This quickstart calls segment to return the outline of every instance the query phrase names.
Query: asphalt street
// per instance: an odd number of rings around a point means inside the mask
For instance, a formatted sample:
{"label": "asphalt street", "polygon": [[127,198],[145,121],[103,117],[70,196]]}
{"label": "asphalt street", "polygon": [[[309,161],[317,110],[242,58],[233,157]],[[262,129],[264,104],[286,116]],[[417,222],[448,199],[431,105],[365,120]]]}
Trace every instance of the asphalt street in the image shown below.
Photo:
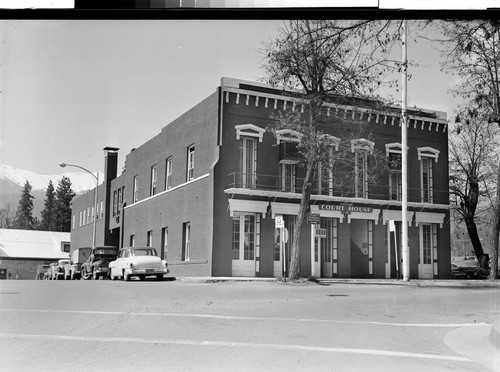
{"label": "asphalt street", "polygon": [[1,281],[0,286],[0,352],[2,356],[2,371],[61,371],[73,369],[103,371],[339,371],[500,371],[500,351],[487,342],[493,322],[500,318],[500,298],[497,287],[462,287],[357,285],[348,283],[227,282],[209,283],[201,281],[135,281],[129,282],[101,280],[97,281]]}

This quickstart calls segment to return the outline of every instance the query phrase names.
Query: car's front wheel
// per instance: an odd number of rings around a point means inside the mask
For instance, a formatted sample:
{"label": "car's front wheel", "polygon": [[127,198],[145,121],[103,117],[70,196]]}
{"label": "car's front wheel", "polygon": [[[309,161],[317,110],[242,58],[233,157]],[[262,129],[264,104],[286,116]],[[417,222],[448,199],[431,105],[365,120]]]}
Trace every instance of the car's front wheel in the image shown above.
{"label": "car's front wheel", "polygon": [[92,271],[92,279],[95,280],[99,280],[99,276],[94,268]]}
{"label": "car's front wheel", "polygon": [[156,274],[156,278],[159,282],[160,281],[163,279],[163,275],[162,274],[158,274],[157,276]]}
{"label": "car's front wheel", "polygon": [[87,272],[86,268],[82,268],[81,273],[81,275],[82,279],[87,280],[88,280],[92,277],[90,277],[90,273]]}

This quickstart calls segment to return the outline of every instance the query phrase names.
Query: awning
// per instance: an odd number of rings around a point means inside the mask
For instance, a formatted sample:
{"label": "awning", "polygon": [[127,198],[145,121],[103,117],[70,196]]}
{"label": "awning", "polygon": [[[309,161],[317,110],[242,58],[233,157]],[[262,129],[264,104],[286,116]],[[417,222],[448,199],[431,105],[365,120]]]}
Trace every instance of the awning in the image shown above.
{"label": "awning", "polygon": [[440,224],[441,229],[443,226],[445,214],[443,213],[420,212],[415,212],[416,214],[416,222],[417,226],[421,223],[433,223]]}
{"label": "awning", "polygon": [[229,204],[230,216],[233,217],[235,212],[244,212],[257,213],[261,213],[263,218],[266,218],[267,209],[269,205],[269,202],[259,201],[245,200],[233,199],[229,199]]}
{"label": "awning", "polygon": [[[383,222],[384,226],[387,222],[387,221],[392,220],[401,222],[402,220],[402,211],[396,210],[383,210]],[[407,222],[410,227],[412,224],[413,217],[414,213],[413,211],[407,211]]]}
{"label": "awning", "polygon": [[271,205],[272,214],[272,218],[274,219],[276,214],[287,215],[298,215],[299,208],[299,204],[290,203],[272,202]]}

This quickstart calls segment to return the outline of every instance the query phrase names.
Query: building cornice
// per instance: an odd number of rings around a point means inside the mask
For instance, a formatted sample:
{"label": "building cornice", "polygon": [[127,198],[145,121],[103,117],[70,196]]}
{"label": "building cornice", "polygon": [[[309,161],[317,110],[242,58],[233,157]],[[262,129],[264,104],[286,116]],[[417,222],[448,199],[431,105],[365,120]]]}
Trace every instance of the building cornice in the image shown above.
{"label": "building cornice", "polygon": [[[274,109],[289,110],[295,111],[297,110],[304,111],[304,101],[295,97],[238,88],[230,86],[222,86],[224,102],[230,103],[230,93],[236,94],[235,103],[240,104],[250,105],[250,97],[255,97],[254,104],[256,108],[262,105],[266,108],[270,108],[270,104]],[[395,126],[397,118],[398,126],[401,126],[401,115],[394,113],[390,113],[372,109],[340,104],[329,103],[325,103],[326,113],[327,117],[332,115],[339,116],[343,116],[346,120],[349,115],[354,121],[355,115],[359,115],[359,121],[366,117],[369,122],[373,121],[378,124]],[[433,118],[408,114],[407,127],[431,132],[433,131],[446,133],[448,126],[448,121],[443,118]],[[393,109],[400,109],[396,107],[390,107]],[[433,111],[425,110],[430,113]]]}

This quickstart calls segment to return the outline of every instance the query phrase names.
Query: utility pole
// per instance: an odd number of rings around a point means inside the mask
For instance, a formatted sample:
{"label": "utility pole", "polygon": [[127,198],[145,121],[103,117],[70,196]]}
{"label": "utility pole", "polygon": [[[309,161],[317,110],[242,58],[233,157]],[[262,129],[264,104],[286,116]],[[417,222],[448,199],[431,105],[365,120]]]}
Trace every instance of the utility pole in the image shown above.
{"label": "utility pole", "polygon": [[401,125],[402,147],[402,237],[401,241],[402,247],[402,265],[403,281],[410,281],[410,257],[408,243],[407,203],[408,201],[408,175],[407,168],[408,164],[407,157],[407,78],[407,20],[403,20],[402,65],[402,116]]}

